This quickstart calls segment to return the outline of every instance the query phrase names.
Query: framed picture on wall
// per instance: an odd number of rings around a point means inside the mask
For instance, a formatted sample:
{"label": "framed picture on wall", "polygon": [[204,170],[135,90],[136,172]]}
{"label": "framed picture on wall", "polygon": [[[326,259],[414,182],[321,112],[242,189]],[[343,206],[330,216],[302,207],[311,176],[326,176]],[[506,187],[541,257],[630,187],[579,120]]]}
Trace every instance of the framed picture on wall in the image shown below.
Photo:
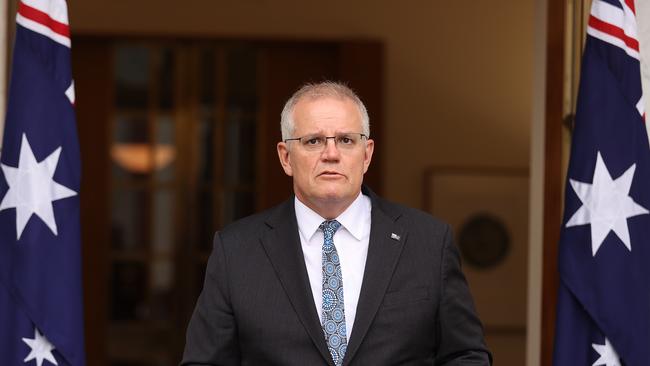
{"label": "framed picture on wall", "polygon": [[461,252],[463,267],[481,319],[484,324],[488,343],[513,342],[502,348],[512,349],[520,344],[524,349],[525,341],[528,256],[528,201],[529,179],[527,169],[431,167],[425,171],[423,182],[424,209],[452,226],[455,242]]}

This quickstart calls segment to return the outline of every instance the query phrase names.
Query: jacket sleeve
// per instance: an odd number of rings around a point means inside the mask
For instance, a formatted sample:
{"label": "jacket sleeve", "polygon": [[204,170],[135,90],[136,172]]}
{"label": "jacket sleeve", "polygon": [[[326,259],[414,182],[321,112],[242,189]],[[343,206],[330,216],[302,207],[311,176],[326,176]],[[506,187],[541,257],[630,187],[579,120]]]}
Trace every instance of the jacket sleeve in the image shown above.
{"label": "jacket sleeve", "polygon": [[492,364],[492,357],[484,342],[482,325],[476,313],[467,282],[461,270],[459,251],[453,242],[450,228],[447,226],[442,250],[441,283],[441,294],[438,318],[438,331],[440,341],[436,358],[436,365],[458,366],[473,365],[488,366]]}
{"label": "jacket sleeve", "polygon": [[237,326],[230,301],[229,295],[228,274],[227,262],[222,241],[218,232],[214,239],[213,251],[208,261],[203,289],[199,297],[187,330],[185,348],[181,365],[212,365],[217,366],[240,365],[240,355],[237,337]]}

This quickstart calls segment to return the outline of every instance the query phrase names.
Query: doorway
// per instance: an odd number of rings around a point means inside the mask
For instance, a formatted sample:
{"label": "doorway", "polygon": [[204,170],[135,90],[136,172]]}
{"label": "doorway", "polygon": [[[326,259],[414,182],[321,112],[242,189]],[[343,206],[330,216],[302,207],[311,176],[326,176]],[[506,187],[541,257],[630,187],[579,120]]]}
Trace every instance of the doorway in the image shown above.
{"label": "doorway", "polygon": [[[276,204],[291,196],[291,181],[279,168],[274,145],[280,140],[279,117],[284,101],[303,83],[329,79],[346,81],[362,97],[371,115],[374,139],[381,139],[382,45],[372,41],[281,41],[186,39],[136,39],[128,37],[98,37],[84,36],[73,39],[73,65],[77,94],[77,113],[83,164],[82,195],[82,222],[87,351],[89,364],[119,366],[165,366],[178,364],[183,348],[186,325],[201,287],[214,232],[233,221]],[[381,151],[373,157],[375,168],[364,181],[374,190],[381,193]]]}

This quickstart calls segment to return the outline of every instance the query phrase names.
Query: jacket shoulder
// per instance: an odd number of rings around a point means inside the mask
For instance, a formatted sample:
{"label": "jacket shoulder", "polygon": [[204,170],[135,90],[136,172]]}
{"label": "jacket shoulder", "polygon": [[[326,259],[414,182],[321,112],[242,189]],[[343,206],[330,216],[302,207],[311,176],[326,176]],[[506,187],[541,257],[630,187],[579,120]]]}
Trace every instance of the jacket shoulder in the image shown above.
{"label": "jacket shoulder", "polygon": [[[257,239],[263,236],[270,228],[268,224],[271,217],[279,215],[286,211],[285,216],[292,212],[292,200],[288,200],[279,205],[237,220],[229,224],[218,230],[215,235],[219,236],[225,244],[231,241],[240,242],[252,239]],[[287,220],[293,219],[289,216],[286,217]]]}

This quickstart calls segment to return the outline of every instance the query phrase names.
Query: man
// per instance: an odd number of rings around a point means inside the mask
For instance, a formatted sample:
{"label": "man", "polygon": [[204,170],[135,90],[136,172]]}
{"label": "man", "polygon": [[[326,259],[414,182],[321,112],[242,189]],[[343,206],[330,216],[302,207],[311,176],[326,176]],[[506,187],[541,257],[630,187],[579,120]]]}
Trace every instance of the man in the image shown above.
{"label": "man", "polygon": [[468,287],[460,268],[459,255],[453,244],[449,227],[422,212],[386,202],[362,185],[363,176],[370,164],[375,142],[369,138],[369,119],[364,105],[350,89],[338,83],[325,82],[302,87],[286,104],[281,118],[282,142],[276,144],[280,162],[286,174],[293,178],[294,197],[277,207],[234,223],[215,235],[213,252],[208,263],[204,287],[189,325],[183,365],[490,365],[491,357],[483,342],[482,327],[475,313]]}

